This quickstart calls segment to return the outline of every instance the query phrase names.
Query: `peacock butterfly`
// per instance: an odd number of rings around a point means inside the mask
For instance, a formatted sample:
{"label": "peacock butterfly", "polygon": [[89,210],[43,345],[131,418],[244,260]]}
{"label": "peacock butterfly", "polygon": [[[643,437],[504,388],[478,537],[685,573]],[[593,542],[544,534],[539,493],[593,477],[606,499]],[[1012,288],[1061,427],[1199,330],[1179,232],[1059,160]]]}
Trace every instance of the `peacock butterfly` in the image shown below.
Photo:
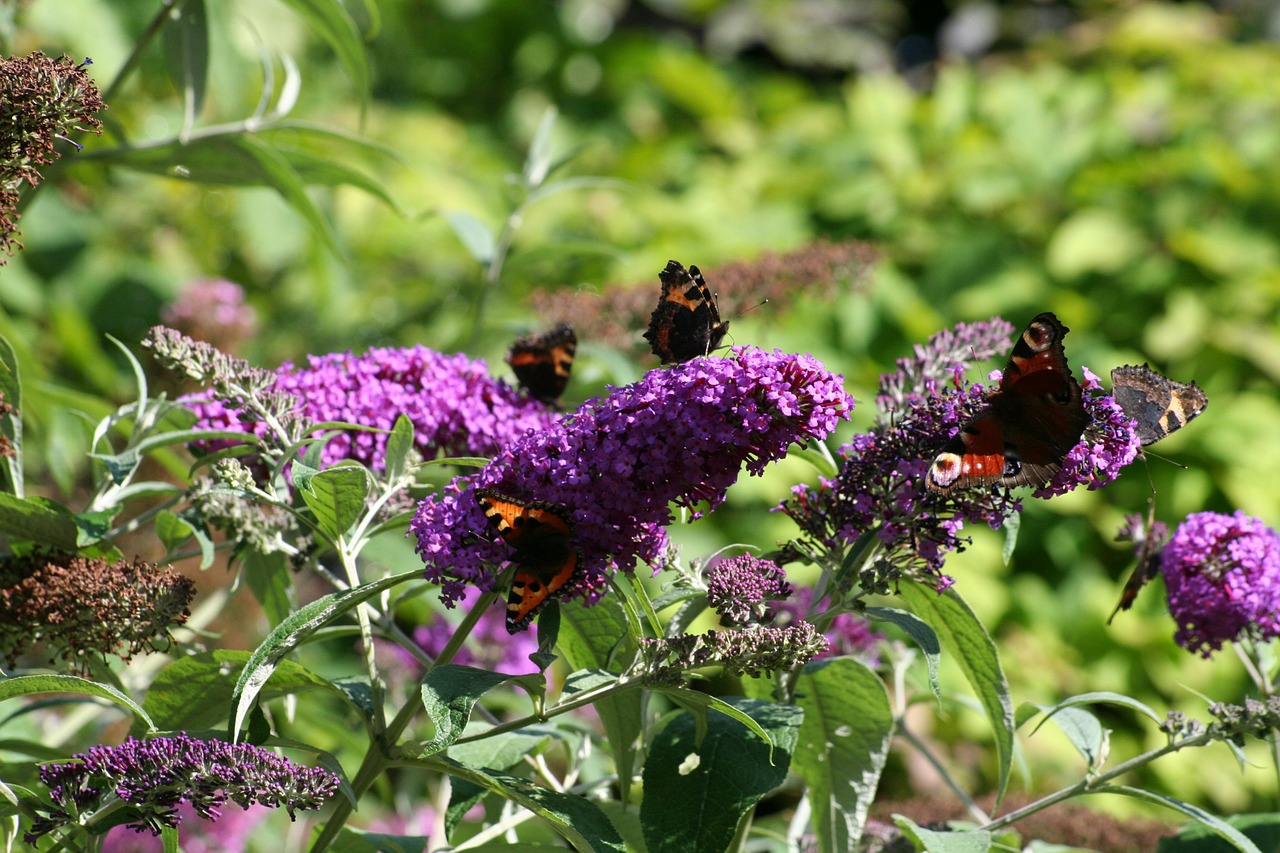
{"label": "peacock butterfly", "polygon": [[1073,376],[1064,353],[1063,338],[1069,330],[1052,313],[1044,312],[1033,319],[1020,336],[1011,353],[997,390],[988,397],[988,408],[964,425],[936,456],[925,478],[929,490],[946,495],[955,489],[994,483],[1009,487],[1045,484],[1060,468],[1065,455],[1079,442],[1088,420],[1080,386]]}

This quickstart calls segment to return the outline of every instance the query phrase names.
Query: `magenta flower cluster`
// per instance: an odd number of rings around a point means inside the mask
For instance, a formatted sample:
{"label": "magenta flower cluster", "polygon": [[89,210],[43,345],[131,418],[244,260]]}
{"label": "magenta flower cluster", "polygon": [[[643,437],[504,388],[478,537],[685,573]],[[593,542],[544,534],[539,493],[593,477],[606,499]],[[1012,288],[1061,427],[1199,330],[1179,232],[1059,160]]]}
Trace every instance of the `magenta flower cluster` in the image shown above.
{"label": "magenta flower cluster", "polygon": [[670,503],[691,508],[704,501],[709,511],[719,505],[745,462],[749,474],[760,474],[769,462],[782,458],[791,444],[827,436],[854,408],[840,378],[811,357],[737,347],[725,358],[701,358],[649,373],[632,385],[613,389],[547,429],[526,434],[505,446],[500,455],[473,477],[457,479],[444,494],[423,500],[410,527],[430,581],[440,583],[445,602],[457,601],[468,583],[493,590],[496,575],[493,569],[511,558],[512,550],[494,534],[475,496],[482,488],[518,501],[547,502],[561,508],[572,521],[573,541],[584,557],[571,594],[594,602],[603,593],[610,571],[633,569],[637,558],[660,567],[668,545],[664,527],[672,522]]}
{"label": "magenta flower cluster", "polygon": [[297,810],[317,809],[337,791],[340,779],[325,768],[300,766],[267,750],[244,743],[199,740],[183,735],[145,740],[130,739],[117,746],[98,746],[72,757],[75,762],[43,765],[39,774],[57,808],[34,824],[26,838],[29,843],[80,816],[87,816],[117,799],[137,808],[140,816],[128,825],[140,832],[147,829],[157,836],[165,826],[179,826],[178,805],[185,801],[205,820],[216,820],[228,799],[244,809],[255,803],[271,808],[285,807],[293,820]]}
{"label": "magenta flower cluster", "polygon": [[1160,567],[1165,580],[1170,612],[1177,625],[1175,641],[1186,649],[1208,657],[1226,643],[1247,635],[1266,640],[1280,636],[1280,539],[1275,531],[1258,519],[1238,511],[1232,515],[1204,512],[1192,514],[1179,526],[1163,550]]}
{"label": "magenta flower cluster", "polygon": [[[348,353],[309,357],[307,367],[280,366],[273,390],[295,395],[301,402],[303,419],[315,423],[338,421],[389,430],[400,413],[407,415],[414,425],[416,447],[424,457],[475,455],[491,456],[512,439],[530,429],[547,429],[559,416],[488,373],[485,363],[460,354],[446,355],[419,345],[411,348],[373,348],[361,356]],[[380,471],[383,466],[387,434],[352,429],[335,435],[324,448],[323,463],[327,466],[344,459],[353,459]],[[218,401],[196,397],[184,401],[198,414],[197,428],[243,431],[261,436],[267,431],[263,423],[242,420],[242,413]]]}
{"label": "magenta flower cluster", "polygon": [[870,666],[877,666],[879,662],[878,644],[886,640],[885,635],[873,629],[869,620],[855,613],[841,612],[833,615],[811,613],[814,590],[807,588],[798,588],[790,598],[778,605],[776,620],[778,624],[784,625],[803,620],[810,620],[818,624],[827,623],[822,633],[828,643],[827,649],[816,657],[821,658],[833,656],[855,656]]}

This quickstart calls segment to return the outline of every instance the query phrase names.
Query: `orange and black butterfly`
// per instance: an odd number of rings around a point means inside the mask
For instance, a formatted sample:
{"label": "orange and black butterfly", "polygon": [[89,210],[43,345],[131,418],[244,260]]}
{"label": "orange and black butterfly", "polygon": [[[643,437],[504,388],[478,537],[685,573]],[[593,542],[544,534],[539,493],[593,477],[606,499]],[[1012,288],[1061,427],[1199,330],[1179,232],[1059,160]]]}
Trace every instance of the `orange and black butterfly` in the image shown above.
{"label": "orange and black butterfly", "polygon": [[658,305],[651,316],[648,329],[644,335],[663,364],[688,361],[717,349],[728,329],[728,322],[722,322],[715,298],[697,267],[692,265],[687,269],[677,261],[671,260],[659,275],[662,285],[662,290]]}
{"label": "orange and black butterfly", "polygon": [[1112,396],[1126,414],[1136,421],[1135,431],[1142,446],[1152,444],[1184,426],[1207,408],[1207,395],[1194,381],[1188,384],[1169,379],[1144,364],[1140,366],[1126,365],[1112,369]]}
{"label": "orange and black butterfly", "polygon": [[477,490],[476,499],[503,540],[514,552],[510,559],[516,567],[508,598],[506,624],[508,632],[514,634],[524,629],[537,613],[573,579],[582,560],[580,552],[574,547],[571,521],[566,510],[546,502],[525,502],[486,490]]}
{"label": "orange and black butterfly", "polygon": [[505,358],[506,363],[510,365],[519,383],[527,389],[530,396],[546,404],[553,404],[562,394],[568,382],[576,351],[577,338],[573,329],[569,325],[562,324],[546,333],[522,337],[512,344]]}

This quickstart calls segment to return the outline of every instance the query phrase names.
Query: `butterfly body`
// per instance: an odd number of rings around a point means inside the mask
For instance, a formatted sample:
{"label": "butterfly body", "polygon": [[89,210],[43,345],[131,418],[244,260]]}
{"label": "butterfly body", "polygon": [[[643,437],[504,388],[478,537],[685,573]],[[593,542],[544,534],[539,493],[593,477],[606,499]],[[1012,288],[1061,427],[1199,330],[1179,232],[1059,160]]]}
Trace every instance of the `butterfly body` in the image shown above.
{"label": "butterfly body", "polygon": [[997,390],[988,397],[988,408],[962,427],[935,458],[926,476],[926,487],[943,495],[959,488],[995,483],[1005,486],[1043,485],[1060,469],[1063,459],[1079,441],[1088,420],[1079,384],[1071,374],[1062,342],[1068,330],[1052,313],[1044,312],[1032,320],[1015,344]]}
{"label": "butterfly body", "polygon": [[506,627],[511,634],[523,630],[536,614],[574,578],[581,561],[581,555],[574,545],[571,520],[566,510],[545,502],[524,502],[486,490],[478,490],[475,497],[503,541],[515,551],[510,558],[516,568],[508,597]]}
{"label": "butterfly body", "polygon": [[577,339],[574,330],[567,325],[561,324],[545,334],[522,337],[514,342],[507,353],[505,360],[511,367],[519,383],[527,389],[530,396],[546,404],[552,404],[561,396],[568,382],[576,350]]}
{"label": "butterfly body", "polygon": [[717,303],[698,267],[692,265],[687,269],[677,261],[671,260],[659,275],[663,288],[658,304],[651,316],[649,326],[644,336],[664,364],[688,361],[699,356],[704,356],[720,346],[729,324],[721,320]]}
{"label": "butterfly body", "polygon": [[1140,366],[1128,365],[1115,368],[1112,372],[1112,396],[1126,414],[1136,421],[1135,431],[1143,447],[1152,444],[1177,430],[1202,413],[1207,406],[1207,395],[1193,382],[1186,384],[1167,378],[1144,364]]}

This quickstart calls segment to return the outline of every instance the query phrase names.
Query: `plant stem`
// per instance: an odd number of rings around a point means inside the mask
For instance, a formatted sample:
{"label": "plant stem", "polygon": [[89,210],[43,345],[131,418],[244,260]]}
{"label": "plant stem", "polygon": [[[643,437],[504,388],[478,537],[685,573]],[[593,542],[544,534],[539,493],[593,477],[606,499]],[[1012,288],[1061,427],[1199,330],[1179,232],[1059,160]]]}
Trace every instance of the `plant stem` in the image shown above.
{"label": "plant stem", "polygon": [[964,806],[966,810],[976,822],[983,823],[991,820],[990,816],[985,813],[972,798],[955,780],[927,744],[906,727],[904,719],[899,717],[897,721],[898,734],[914,746],[925,759],[939,774],[943,781],[953,792]]}

